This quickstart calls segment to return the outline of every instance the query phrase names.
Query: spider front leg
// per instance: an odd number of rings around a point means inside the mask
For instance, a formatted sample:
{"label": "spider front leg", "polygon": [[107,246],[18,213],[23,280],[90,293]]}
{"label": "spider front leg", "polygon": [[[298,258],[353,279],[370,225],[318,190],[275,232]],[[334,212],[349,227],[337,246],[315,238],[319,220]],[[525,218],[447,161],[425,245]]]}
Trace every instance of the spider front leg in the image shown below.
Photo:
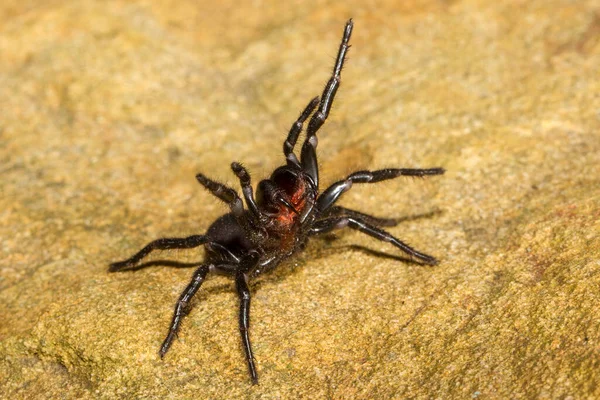
{"label": "spider front leg", "polygon": [[258,207],[254,198],[254,193],[251,183],[251,179],[249,173],[240,163],[234,162],[230,165],[234,173],[239,179],[243,194],[246,201],[246,204],[251,213],[256,217],[257,221],[262,222],[266,218],[263,214]]}
{"label": "spider front leg", "polygon": [[163,238],[152,241],[148,244],[132,257],[126,260],[110,264],[109,271],[114,272],[118,271],[126,267],[133,266],[154,250],[177,249],[185,249],[197,247],[207,242],[208,240],[207,236],[203,235],[195,235],[185,238]]}
{"label": "spider front leg", "polygon": [[351,174],[345,179],[337,182],[328,187],[317,199],[317,209],[322,212],[326,211],[330,207],[338,200],[340,196],[351,188],[354,183],[374,183],[402,176],[423,177],[433,175],[441,175],[446,171],[442,168],[432,168],[428,169],[385,169],[373,171],[358,171]]}
{"label": "spider front leg", "polygon": [[321,234],[330,232],[336,229],[342,229],[346,227],[357,230],[377,239],[383,241],[390,243],[411,257],[419,260],[428,265],[437,265],[438,261],[433,257],[416,250],[407,244],[403,242],[384,230],[372,225],[357,217],[352,217],[347,216],[343,217],[337,217],[327,218],[316,222],[311,229],[311,235]]}
{"label": "spider front leg", "polygon": [[176,304],[173,317],[168,334],[161,346],[159,354],[162,359],[169,349],[173,340],[176,336],[182,319],[188,311],[189,302],[199,289],[206,277],[210,269],[210,265],[201,265],[194,273],[191,281],[181,295]]}
{"label": "spider front leg", "polygon": [[242,201],[235,190],[221,183],[212,180],[200,173],[195,176],[199,183],[203,185],[209,192],[227,204],[232,212],[237,217],[242,217],[244,213],[244,210]]}
{"label": "spider front leg", "polygon": [[340,85],[341,79],[341,73],[346,55],[350,47],[349,42],[353,27],[352,18],[346,24],[333,71],[332,76],[325,87],[320,99],[319,108],[312,116],[308,124],[305,141],[301,150],[301,163],[303,168],[313,180],[315,187],[318,187],[318,166],[317,162],[316,149],[318,142],[316,134],[327,118],[331,109],[336,93]]}

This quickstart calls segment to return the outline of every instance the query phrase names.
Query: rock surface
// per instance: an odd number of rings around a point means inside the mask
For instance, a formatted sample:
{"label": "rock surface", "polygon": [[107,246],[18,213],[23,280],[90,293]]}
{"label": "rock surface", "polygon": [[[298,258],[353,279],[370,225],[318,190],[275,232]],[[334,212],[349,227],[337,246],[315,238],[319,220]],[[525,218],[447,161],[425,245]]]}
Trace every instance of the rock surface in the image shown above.
{"label": "rock surface", "polygon": [[[0,397],[15,399],[48,398],[498,398],[600,398],[600,30],[600,8],[596,1],[457,1],[361,2],[240,5],[237,1],[200,5],[193,1],[3,1],[0,7],[0,377]],[[161,361],[157,352],[171,318],[173,305],[192,271],[159,263],[135,272],[108,274],[107,264],[127,257],[153,238],[201,233],[226,209],[198,186],[193,176],[199,171],[235,185],[228,163],[241,160],[259,180],[282,162],[281,143],[296,115],[327,81],[345,19],[355,18],[352,48],[332,115],[319,134],[319,154],[324,182],[331,182],[353,170],[394,166],[417,167],[443,166],[449,171],[442,177],[357,186],[342,199],[345,205],[379,215],[413,217],[389,231],[420,249],[441,258],[440,266],[426,267],[399,260],[393,247],[352,232],[312,242],[306,252],[253,284],[252,336],[261,384],[251,387],[238,337],[237,300],[231,281],[218,277],[206,281],[169,354]],[[151,256],[151,260],[201,261],[202,251],[171,251]]]}

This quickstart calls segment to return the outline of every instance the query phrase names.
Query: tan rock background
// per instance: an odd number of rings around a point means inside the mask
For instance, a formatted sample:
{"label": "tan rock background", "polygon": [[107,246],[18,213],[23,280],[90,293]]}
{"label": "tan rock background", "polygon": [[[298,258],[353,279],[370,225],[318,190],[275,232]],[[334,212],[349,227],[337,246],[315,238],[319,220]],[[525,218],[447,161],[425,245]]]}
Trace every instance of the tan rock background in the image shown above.
{"label": "tan rock background", "polygon": [[[433,1],[253,3],[173,1],[2,1],[0,10],[0,397],[15,399],[48,398],[336,398],[529,398],[578,399],[600,397],[600,4],[596,1]],[[332,116],[320,133],[319,155],[325,183],[363,168],[444,166],[448,171],[444,177],[356,187],[343,198],[343,204],[380,215],[415,217],[390,230],[416,247],[442,259],[438,267],[425,267],[399,260],[395,249],[352,231],[312,243],[306,252],[253,284],[252,333],[261,385],[250,386],[237,329],[237,299],[230,281],[219,276],[205,283],[169,354],[162,362],[156,353],[171,320],[172,307],[193,271],[159,264],[134,272],[108,274],[107,265],[130,255],[153,238],[201,233],[226,208],[198,186],[193,176],[200,171],[236,185],[228,164],[233,160],[243,161],[258,181],[282,162],[281,144],[293,120],[311,97],[319,94],[328,77],[344,23],[351,15],[356,20],[350,55]],[[202,251],[172,251],[152,256],[151,260],[201,261]]]}

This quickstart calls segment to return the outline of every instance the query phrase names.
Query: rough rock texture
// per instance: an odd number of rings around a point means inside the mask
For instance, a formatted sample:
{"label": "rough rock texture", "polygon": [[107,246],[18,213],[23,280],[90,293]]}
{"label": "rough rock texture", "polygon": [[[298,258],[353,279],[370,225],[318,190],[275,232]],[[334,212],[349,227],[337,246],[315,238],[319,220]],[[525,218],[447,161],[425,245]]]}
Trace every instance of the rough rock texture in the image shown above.
{"label": "rough rock texture", "polygon": [[[597,1],[424,1],[263,3],[172,1],[57,1],[2,0],[0,10],[0,397],[15,399],[48,398],[573,398],[600,397],[600,7]],[[392,166],[448,168],[444,177],[358,186],[344,196],[344,205],[382,215],[415,217],[390,230],[416,247],[441,258],[440,266],[426,267],[399,260],[397,250],[352,231],[312,243],[306,252],[253,284],[252,333],[261,385],[251,387],[237,331],[237,299],[229,280],[219,277],[207,281],[169,354],[161,362],[157,353],[171,317],[173,305],[192,271],[159,263],[135,272],[108,274],[107,264],[130,255],[153,238],[201,233],[226,208],[198,186],[193,175],[199,171],[236,185],[228,166],[233,159],[244,162],[258,180],[282,162],[281,143],[292,121],[312,96],[317,95],[328,77],[345,19],[355,17],[353,45],[331,118],[320,132],[319,155],[325,183],[354,170]],[[171,251],[151,256],[151,260],[201,261],[202,251]]]}

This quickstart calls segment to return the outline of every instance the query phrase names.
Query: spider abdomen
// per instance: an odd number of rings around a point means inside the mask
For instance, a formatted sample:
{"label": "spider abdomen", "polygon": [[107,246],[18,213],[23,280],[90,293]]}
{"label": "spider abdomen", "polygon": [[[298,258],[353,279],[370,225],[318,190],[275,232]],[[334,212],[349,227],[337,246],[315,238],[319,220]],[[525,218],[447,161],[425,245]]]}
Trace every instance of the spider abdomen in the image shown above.
{"label": "spider abdomen", "polygon": [[[230,252],[233,256],[239,257],[255,247],[254,245],[248,237],[244,229],[240,226],[238,220],[231,212],[220,217],[211,224],[206,233],[206,237],[210,238],[210,243],[215,243],[222,246]],[[214,253],[222,257],[223,253],[222,248],[214,252],[211,247],[207,246],[208,253]]]}

